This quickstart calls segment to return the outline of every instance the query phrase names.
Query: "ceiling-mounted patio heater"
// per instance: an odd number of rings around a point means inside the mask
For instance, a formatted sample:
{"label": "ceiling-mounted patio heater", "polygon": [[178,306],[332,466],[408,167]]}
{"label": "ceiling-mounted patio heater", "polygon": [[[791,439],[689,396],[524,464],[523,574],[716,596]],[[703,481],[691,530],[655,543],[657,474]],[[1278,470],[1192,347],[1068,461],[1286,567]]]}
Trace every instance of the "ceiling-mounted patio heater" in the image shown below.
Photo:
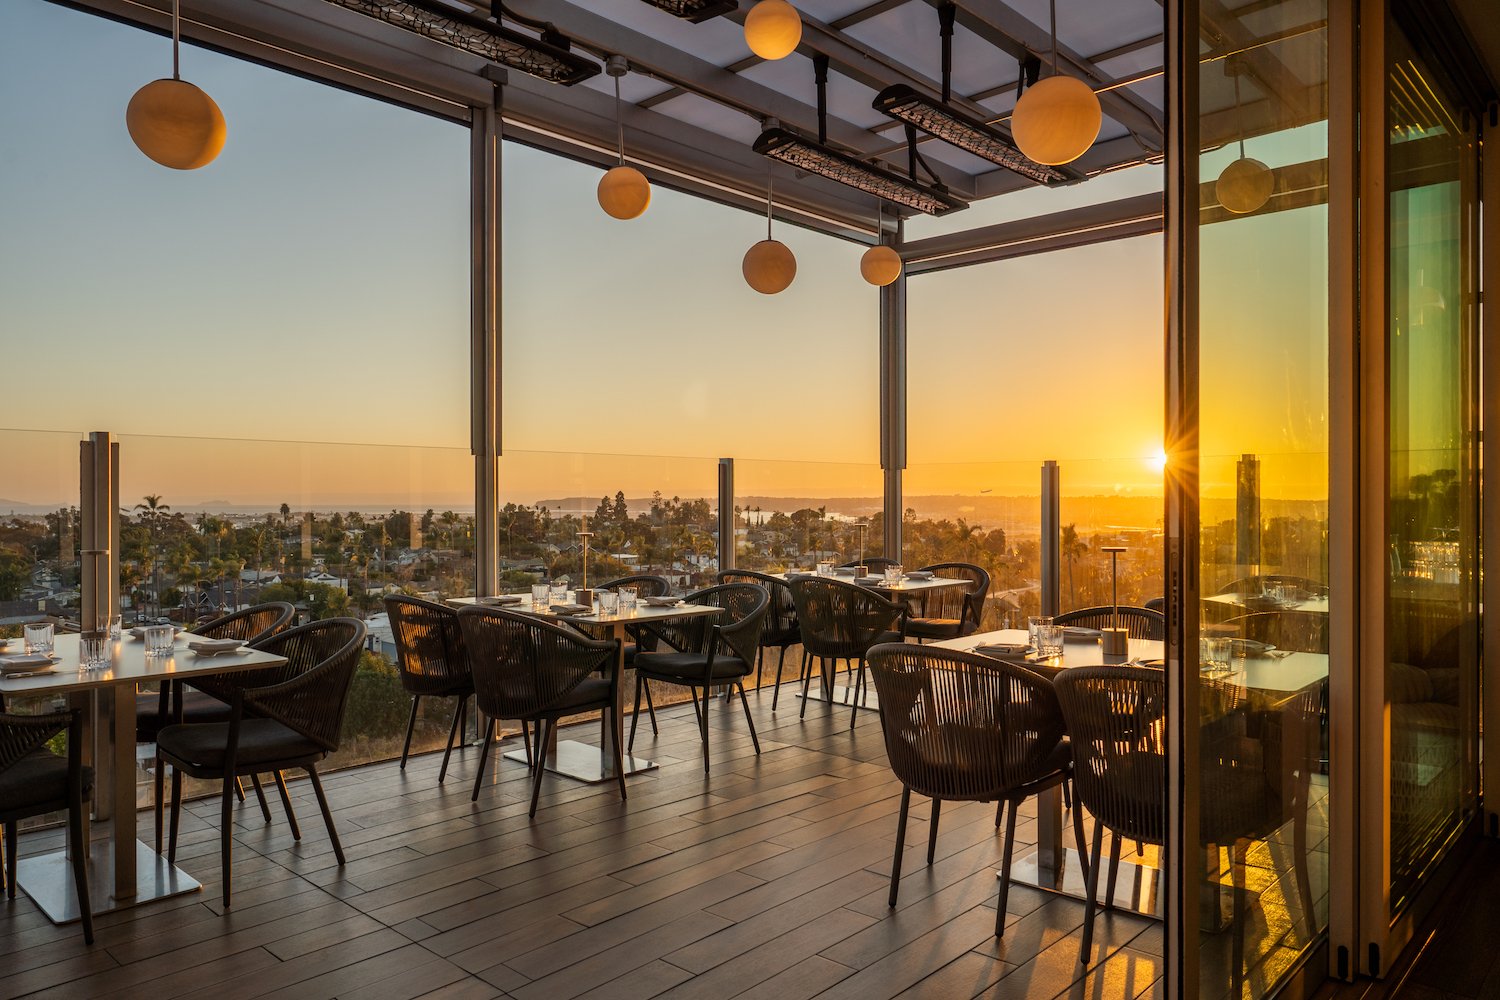
{"label": "ceiling-mounted patio heater", "polygon": [[487,19],[435,0],[327,0],[333,3],[540,79],[571,86],[598,74],[601,67],[592,60],[569,51],[569,40],[548,27],[543,28],[539,39],[500,25],[497,5],[495,19]]}
{"label": "ceiling-mounted patio heater", "polygon": [[[1043,185],[1057,185],[1081,180],[1083,176],[1075,171],[1036,163],[1024,155],[1007,134],[951,104],[952,40],[956,7],[949,2],[938,8],[942,49],[942,98],[937,100],[901,83],[879,92],[872,105],[874,109],[974,155],[1020,174]],[[1030,56],[1021,66],[1018,91],[1035,82],[1040,68],[1040,61]]]}
{"label": "ceiling-mounted patio heater", "polygon": [[737,0],[643,0],[647,3],[679,18],[695,23],[701,22],[734,11],[738,5]]}
{"label": "ceiling-mounted patio heater", "polygon": [[[968,202],[948,191],[916,150],[914,129],[908,124],[909,177],[871,162],[863,161],[828,145],[826,134],[826,89],[829,57],[823,53],[813,57],[817,87],[819,134],[816,141],[804,137],[794,131],[775,125],[764,130],[753,145],[754,152],[782,161],[796,168],[828,178],[884,200],[932,215],[941,215],[968,207]],[[919,163],[931,178],[931,184],[916,179]]]}

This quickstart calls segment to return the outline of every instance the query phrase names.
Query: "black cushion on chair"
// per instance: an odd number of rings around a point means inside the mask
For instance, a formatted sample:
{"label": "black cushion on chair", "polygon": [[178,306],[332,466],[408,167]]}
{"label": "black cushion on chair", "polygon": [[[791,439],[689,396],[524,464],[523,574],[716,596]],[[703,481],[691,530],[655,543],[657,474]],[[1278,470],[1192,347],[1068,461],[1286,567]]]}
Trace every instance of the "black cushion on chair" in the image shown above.
{"label": "black cushion on chair", "polygon": [[[227,723],[230,716],[229,705],[203,692],[189,689],[183,694],[183,723]],[[136,726],[139,742],[151,741],[158,730],[174,723],[169,710],[168,719],[162,720],[159,713],[159,701],[157,697],[146,696],[138,698]]]}
{"label": "black cushion on chair", "polygon": [[540,714],[548,717],[565,715],[574,710],[584,711],[596,708],[602,703],[609,703],[611,696],[611,681],[606,678],[592,677],[583,681],[565,695],[562,700],[546,709]]}
{"label": "black cushion on chair", "polygon": [[[44,750],[38,750],[22,758],[0,774],[0,813],[23,812],[27,809],[53,803],[65,803],[68,795],[68,760]],[[93,769],[86,766],[83,770],[83,797],[86,802],[90,798],[93,782]]]}
{"label": "black cushion on chair", "polygon": [[[659,676],[680,679],[683,683],[701,682],[705,675],[707,656],[699,653],[659,652],[638,654],[635,661],[636,669],[650,676]],[[716,681],[740,679],[751,673],[751,669],[741,658],[730,656],[719,656],[714,659],[712,667],[712,679]]]}
{"label": "black cushion on chair", "polygon": [[[321,758],[325,753],[324,748],[277,721],[269,719],[249,718],[241,721],[239,744],[236,757],[236,768],[241,769],[245,765],[311,758]],[[174,725],[162,729],[157,738],[158,749],[164,754],[190,765],[212,769],[223,768],[227,747],[229,727],[227,723]]]}
{"label": "black cushion on chair", "polygon": [[958,619],[930,618],[914,618],[907,621],[906,632],[907,636],[929,639],[959,638],[963,633],[964,622]]}

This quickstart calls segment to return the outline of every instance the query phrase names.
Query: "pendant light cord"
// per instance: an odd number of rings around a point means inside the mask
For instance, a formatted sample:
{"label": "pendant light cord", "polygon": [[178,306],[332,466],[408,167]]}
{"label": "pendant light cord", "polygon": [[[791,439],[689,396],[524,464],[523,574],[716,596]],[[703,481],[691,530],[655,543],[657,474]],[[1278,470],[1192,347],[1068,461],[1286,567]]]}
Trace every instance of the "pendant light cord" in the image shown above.
{"label": "pendant light cord", "polygon": [[623,124],[621,112],[620,77],[614,75],[615,107],[617,126],[617,148],[619,164],[624,165],[625,161],[624,157]]}
{"label": "pendant light cord", "polygon": [[1053,74],[1058,75],[1058,53],[1057,38],[1056,15],[1056,0],[1050,0],[1049,8],[1052,50],[1052,60]]}
{"label": "pendant light cord", "polygon": [[773,186],[774,184],[774,179],[768,171],[767,206],[767,242],[772,239]]}
{"label": "pendant light cord", "polygon": [[1237,65],[1233,78],[1234,93],[1235,97],[1236,122],[1239,132],[1238,142],[1240,158],[1245,159],[1244,138],[1244,123],[1240,113],[1241,109],[1240,78]]}
{"label": "pendant light cord", "polygon": [[173,0],[172,27],[173,80],[180,80],[180,63],[179,56],[180,34],[180,0]]}

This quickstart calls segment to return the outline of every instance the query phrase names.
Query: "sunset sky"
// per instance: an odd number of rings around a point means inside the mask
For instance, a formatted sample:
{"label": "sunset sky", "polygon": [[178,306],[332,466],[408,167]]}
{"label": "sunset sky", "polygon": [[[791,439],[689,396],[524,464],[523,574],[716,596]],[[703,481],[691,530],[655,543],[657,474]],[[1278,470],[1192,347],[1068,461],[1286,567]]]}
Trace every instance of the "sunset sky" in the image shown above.
{"label": "sunset sky", "polygon": [[[183,73],[221,104],[230,134],[223,156],[203,170],[183,174],[153,165],[132,146],[123,123],[132,91],[171,68],[167,40],[37,0],[11,0],[0,17],[0,89],[27,97],[0,105],[0,157],[0,319],[9,376],[0,427],[62,434],[0,432],[7,454],[0,498],[44,503],[77,491],[75,440],[90,428],[126,434],[124,494],[155,492],[190,502],[345,504],[349,498],[441,508],[471,504],[468,446],[468,134],[462,127],[195,48],[184,49]],[[522,501],[567,493],[711,492],[717,456],[738,459],[740,492],[878,495],[877,294],[857,273],[860,247],[778,223],[775,234],[796,252],[799,276],[787,293],[762,297],[741,280],[740,256],[764,231],[764,219],[657,188],[647,215],[629,224],[606,218],[595,203],[596,169],[508,143],[504,163],[504,494]],[[1065,490],[1137,493],[1158,490],[1162,416],[1162,242],[1144,238],[915,278],[909,284],[909,493],[1031,492],[1043,459],[1063,461]],[[1205,331],[1204,426],[1233,428],[1205,450],[1296,454],[1324,447],[1326,353],[1308,333],[1326,285],[1319,263],[1295,253],[1258,255],[1247,272],[1215,241],[1304,241],[1323,223],[1319,209],[1212,226],[1205,239]],[[974,225],[1077,205],[1087,186],[976,207]],[[1095,181],[1100,201],[1158,185],[1156,167]],[[1306,136],[1259,154],[1269,162],[1306,159]]]}

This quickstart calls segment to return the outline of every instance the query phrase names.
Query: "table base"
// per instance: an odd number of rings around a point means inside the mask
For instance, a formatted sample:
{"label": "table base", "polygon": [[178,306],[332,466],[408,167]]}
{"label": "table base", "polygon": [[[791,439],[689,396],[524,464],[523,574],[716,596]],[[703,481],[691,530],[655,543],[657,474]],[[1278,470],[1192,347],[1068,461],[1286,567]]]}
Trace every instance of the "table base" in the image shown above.
{"label": "table base", "polygon": [[[93,912],[98,915],[201,890],[202,884],[140,841],[136,842],[137,887],[135,896],[127,899],[114,898],[108,890],[114,883],[113,845],[107,838],[91,843],[88,871]],[[17,881],[19,886],[54,924],[72,923],[81,919],[71,865],[64,850],[47,854],[20,858],[17,863]]]}
{"label": "table base", "polygon": [[[1064,849],[1065,858],[1060,870],[1039,867],[1037,852],[1033,851],[1026,856],[1013,861],[1011,876],[1013,884],[1029,886],[1050,893],[1086,901],[1087,890],[1077,849]],[[1122,860],[1119,864],[1113,903],[1115,908],[1160,920],[1164,918],[1160,871],[1153,866]],[[1108,858],[1106,853],[1098,884],[1099,901],[1102,906],[1107,884]]]}
{"label": "table base", "polygon": [[[598,784],[615,779],[613,767],[606,767],[603,753],[599,748],[576,741],[559,740],[554,751],[548,755],[545,766],[548,771],[590,784]],[[657,769],[659,765],[652,760],[626,755],[624,760],[626,776]],[[510,751],[503,754],[506,759],[527,764],[527,753],[523,749]]]}

